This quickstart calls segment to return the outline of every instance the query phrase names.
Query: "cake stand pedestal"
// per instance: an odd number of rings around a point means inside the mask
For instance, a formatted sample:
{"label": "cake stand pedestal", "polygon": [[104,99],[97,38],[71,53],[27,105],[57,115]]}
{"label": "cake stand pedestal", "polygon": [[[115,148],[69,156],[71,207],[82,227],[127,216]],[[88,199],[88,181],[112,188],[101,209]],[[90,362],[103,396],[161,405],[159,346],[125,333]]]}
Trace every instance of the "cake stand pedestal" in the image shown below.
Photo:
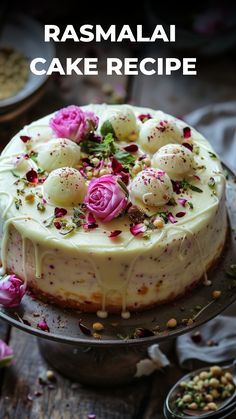
{"label": "cake stand pedestal", "polygon": [[95,347],[91,346],[85,347],[77,345],[60,344],[40,338],[38,338],[38,342],[41,353],[49,364],[63,375],[82,384],[97,386],[117,386],[132,381],[136,375],[137,365],[141,360],[148,358],[148,343],[143,344],[140,341],[138,345],[127,346]]}
{"label": "cake stand pedestal", "polygon": [[[12,325],[37,336],[40,349],[43,356],[53,367],[64,375],[74,380],[86,384],[98,386],[113,386],[129,382],[134,379],[137,371],[137,364],[142,360],[148,358],[147,348],[156,343],[160,344],[162,351],[166,352],[168,345],[172,344],[174,338],[181,334],[189,332],[220,313],[236,300],[236,278],[231,277],[227,274],[231,265],[236,263],[236,242],[235,237],[236,215],[236,183],[234,174],[228,169],[228,178],[226,192],[229,221],[229,228],[225,248],[217,267],[213,268],[208,275],[212,285],[208,286],[201,284],[188,294],[173,303],[160,306],[142,313],[133,313],[130,319],[125,320],[117,315],[111,315],[101,321],[105,325],[99,340],[94,337],[92,331],[92,324],[98,321],[96,314],[84,313],[72,310],[64,310],[58,307],[38,301],[30,295],[26,295],[19,307],[12,309],[0,308],[0,317]],[[166,323],[171,318],[175,318],[177,322],[177,328],[171,330],[166,328]],[[37,324],[44,319],[50,328],[47,332],[37,328]],[[213,300],[212,296],[212,290],[221,290],[221,298]],[[86,327],[83,331],[79,326],[79,319]]]}

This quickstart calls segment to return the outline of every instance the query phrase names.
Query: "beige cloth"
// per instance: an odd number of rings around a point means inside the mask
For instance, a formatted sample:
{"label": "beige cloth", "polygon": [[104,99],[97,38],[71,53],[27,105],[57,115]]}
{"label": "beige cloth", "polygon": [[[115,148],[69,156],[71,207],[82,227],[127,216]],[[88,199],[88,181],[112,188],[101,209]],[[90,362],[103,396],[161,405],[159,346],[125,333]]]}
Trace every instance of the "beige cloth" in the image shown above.
{"label": "beige cloth", "polygon": [[[176,342],[176,349],[179,362],[182,367],[189,369],[199,367],[199,361],[207,363],[214,363],[229,362],[236,358],[236,302],[222,314],[218,316],[198,329],[201,335],[201,342],[196,343],[192,340],[191,336],[194,332],[180,336]],[[222,161],[228,165],[236,174],[236,101],[211,105],[197,110],[188,115],[183,119],[200,131],[210,142],[219,155]],[[209,346],[208,340],[213,340],[215,345]]]}
{"label": "beige cloth", "polygon": [[185,121],[186,121],[200,131],[210,142],[224,163],[225,163],[236,172],[236,101],[210,105],[209,105],[193,112],[185,116]]}

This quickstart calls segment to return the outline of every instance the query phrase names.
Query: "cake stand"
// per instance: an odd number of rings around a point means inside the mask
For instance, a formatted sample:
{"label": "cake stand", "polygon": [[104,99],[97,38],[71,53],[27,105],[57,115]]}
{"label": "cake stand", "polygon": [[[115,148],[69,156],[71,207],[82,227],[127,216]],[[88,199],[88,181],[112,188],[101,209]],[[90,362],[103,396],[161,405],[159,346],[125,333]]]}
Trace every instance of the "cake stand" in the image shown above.
{"label": "cake stand", "polygon": [[[228,174],[226,193],[229,221],[229,229],[225,248],[218,265],[209,272],[208,277],[212,285],[202,283],[185,296],[170,304],[162,305],[142,313],[133,313],[129,320],[124,320],[118,315],[111,315],[106,319],[101,320],[94,314],[62,309],[50,304],[46,304],[36,299],[30,294],[26,295],[19,307],[12,309],[0,308],[0,317],[11,325],[37,336],[40,350],[45,359],[56,369],[64,375],[74,380],[85,384],[96,385],[118,385],[132,380],[136,376],[138,362],[148,358],[147,349],[152,345],[158,343],[165,344],[181,334],[189,332],[217,315],[236,300],[236,279],[233,274],[229,275],[230,266],[236,263],[236,240],[234,228],[236,227],[236,179],[232,171],[225,167]],[[94,338],[92,326],[94,322],[101,322],[104,326],[104,330]],[[170,330],[165,326],[169,318],[175,318],[178,326]],[[37,325],[41,320],[45,320],[49,328],[49,332],[38,329]],[[213,300],[212,294],[215,289],[221,291],[221,297]]]}

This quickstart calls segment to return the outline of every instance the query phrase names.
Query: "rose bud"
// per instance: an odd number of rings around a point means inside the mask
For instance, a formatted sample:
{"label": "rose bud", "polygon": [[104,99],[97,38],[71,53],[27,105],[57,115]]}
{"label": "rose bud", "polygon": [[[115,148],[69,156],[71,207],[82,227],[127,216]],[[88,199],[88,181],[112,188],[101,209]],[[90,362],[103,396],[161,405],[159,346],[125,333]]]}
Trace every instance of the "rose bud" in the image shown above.
{"label": "rose bud", "polygon": [[0,304],[4,306],[5,307],[15,307],[19,305],[26,291],[26,286],[22,281],[22,280],[18,278],[14,275],[8,275],[0,281]]}
{"label": "rose bud", "polygon": [[5,342],[0,339],[0,367],[6,366],[10,364],[13,358],[13,352],[12,348],[5,343]]}

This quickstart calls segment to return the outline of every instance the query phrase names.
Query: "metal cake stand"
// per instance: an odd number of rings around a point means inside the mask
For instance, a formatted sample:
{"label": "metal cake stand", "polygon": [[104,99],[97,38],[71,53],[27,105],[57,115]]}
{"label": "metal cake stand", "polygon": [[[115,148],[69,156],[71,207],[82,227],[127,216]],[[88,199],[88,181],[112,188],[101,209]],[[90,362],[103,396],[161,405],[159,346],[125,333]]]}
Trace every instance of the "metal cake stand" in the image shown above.
{"label": "metal cake stand", "polygon": [[[98,385],[116,385],[130,381],[135,377],[138,363],[143,359],[148,358],[147,350],[149,346],[156,343],[165,344],[175,337],[190,331],[213,318],[220,313],[236,300],[236,278],[228,274],[231,265],[236,263],[236,179],[232,171],[225,167],[228,174],[226,194],[229,219],[229,229],[225,249],[217,266],[210,271],[208,277],[213,285],[207,286],[202,283],[183,297],[170,304],[162,305],[142,313],[133,313],[130,319],[124,320],[118,315],[111,315],[106,319],[99,320],[95,314],[84,313],[73,310],[65,310],[50,304],[46,304],[36,299],[30,294],[26,295],[18,308],[10,309],[0,308],[0,317],[11,325],[37,336],[40,350],[45,359],[56,369],[67,377],[85,384]],[[99,336],[93,337],[92,324],[99,321],[104,325],[104,329]],[[176,328],[167,330],[166,323],[171,318],[175,318],[178,323]],[[38,322],[44,319],[50,328],[48,332],[37,328]],[[221,290],[221,295],[219,299],[212,299],[212,290]],[[85,327],[79,326],[80,320]]]}

